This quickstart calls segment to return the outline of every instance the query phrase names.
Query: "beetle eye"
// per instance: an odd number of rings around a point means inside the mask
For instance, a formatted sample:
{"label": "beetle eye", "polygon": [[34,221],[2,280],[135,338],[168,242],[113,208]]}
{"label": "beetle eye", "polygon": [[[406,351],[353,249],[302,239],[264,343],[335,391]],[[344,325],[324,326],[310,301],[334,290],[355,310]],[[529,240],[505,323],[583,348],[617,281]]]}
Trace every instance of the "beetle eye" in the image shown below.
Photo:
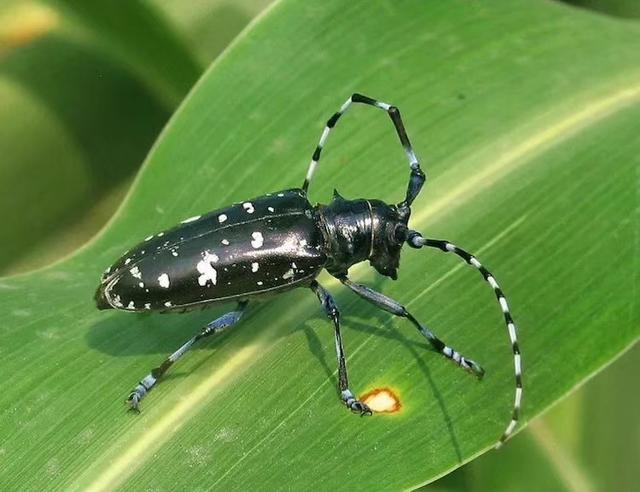
{"label": "beetle eye", "polygon": [[397,224],[394,231],[394,237],[397,243],[403,243],[407,238],[407,231],[408,231],[407,227],[403,224]]}

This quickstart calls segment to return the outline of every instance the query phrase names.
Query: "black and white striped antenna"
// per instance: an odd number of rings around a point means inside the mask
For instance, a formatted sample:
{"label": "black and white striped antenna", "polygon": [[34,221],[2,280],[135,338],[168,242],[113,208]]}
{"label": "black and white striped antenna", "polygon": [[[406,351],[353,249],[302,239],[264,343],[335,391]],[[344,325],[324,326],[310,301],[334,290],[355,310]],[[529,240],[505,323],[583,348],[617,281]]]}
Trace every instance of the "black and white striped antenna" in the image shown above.
{"label": "black and white striped antenna", "polygon": [[521,356],[517,336],[517,330],[505,296],[495,278],[473,255],[466,251],[445,240],[427,239],[415,231],[411,231],[406,242],[414,248],[428,247],[437,248],[444,252],[451,252],[462,258],[465,262],[479,270],[485,280],[493,289],[503,314],[510,338],[513,354],[515,378],[515,395],[511,421],[496,444],[495,448],[500,448],[511,435],[515,429],[519,419],[523,393],[522,376]]}

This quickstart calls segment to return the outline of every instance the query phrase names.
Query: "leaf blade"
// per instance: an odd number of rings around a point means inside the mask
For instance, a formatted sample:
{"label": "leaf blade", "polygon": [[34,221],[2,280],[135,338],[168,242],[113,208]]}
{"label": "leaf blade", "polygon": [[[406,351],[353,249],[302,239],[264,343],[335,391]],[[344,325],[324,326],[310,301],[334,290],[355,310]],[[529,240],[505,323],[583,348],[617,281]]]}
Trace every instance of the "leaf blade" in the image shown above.
{"label": "leaf blade", "polygon": [[[281,2],[208,72],[163,135],[122,211],[106,232],[74,259],[42,275],[49,281],[31,292],[44,298],[59,271],[71,270],[70,276],[46,302],[53,304],[88,293],[100,268],[130,244],[134,233],[141,237],[213,205],[300,183],[307,154],[299,148],[317,141],[324,120],[353,88],[378,97],[394,92],[419,155],[431,155],[429,193],[416,201],[416,225],[474,251],[488,245],[481,259],[500,277],[520,325],[525,366],[525,419],[532,417],[638,337],[627,295],[633,279],[625,275],[636,231],[628,212],[637,198],[633,184],[640,154],[631,133],[638,109],[635,99],[607,117],[587,118],[591,126],[560,123],[583,111],[585,101],[602,101],[638,82],[633,63],[638,42],[634,29],[547,3],[521,5],[507,15],[498,7],[445,9],[431,4],[393,7],[364,19],[350,39],[354,52],[345,54],[325,25],[347,34],[359,7],[330,2],[316,10],[291,2]],[[115,402],[126,379],[143,373],[213,314],[174,318],[138,318],[125,329],[124,315],[93,312],[88,302],[70,307],[67,358],[85,358],[56,370],[62,381],[50,388],[51,411],[32,424],[40,430],[66,405],[73,410],[75,430],[87,429],[99,414],[95,438],[57,479],[63,485],[178,487],[196,478],[204,485],[269,488],[285,483],[293,487],[318,481],[339,488],[350,482],[394,489],[430,481],[491,446],[506,422],[512,398],[512,364],[504,331],[490,291],[476,278],[448,257],[405,252],[400,283],[374,281],[370,271],[357,270],[354,277],[402,300],[450,344],[483,362],[490,376],[480,385],[423,348],[422,341],[401,323],[379,315],[341,291],[334,291],[345,317],[350,374],[357,393],[384,384],[397,389],[405,409],[400,415],[361,420],[340,409],[334,389],[331,335],[314,299],[306,292],[294,292],[257,308],[244,325],[206,346],[215,353],[195,351],[148,399],[141,418],[130,419]],[[402,157],[383,116],[362,111],[343,123],[326,158],[349,156],[347,167],[323,161],[311,197],[327,197],[336,182],[347,197],[366,192],[390,200],[407,182],[398,164]],[[529,46],[527,63],[506,57],[500,64],[482,65],[496,47],[490,34],[498,27],[512,33],[501,49],[512,55]],[[154,436],[124,476],[110,472],[119,455],[148,435]],[[10,475],[37,483],[43,476],[24,477],[24,470],[47,462],[46,446],[41,453],[23,454]],[[253,342],[261,354],[218,387],[218,379]],[[32,402],[40,389],[43,368],[36,368],[31,380],[3,395],[4,405],[21,390]],[[363,58],[362,40],[375,40],[376,60],[387,60],[389,80],[375,77],[380,69]],[[569,25],[573,29],[550,49],[537,51],[536,39]],[[465,193],[465,183],[511,154],[509,169],[498,167]],[[4,366],[15,371],[25,353],[14,342]],[[153,427],[166,414],[178,428],[169,437]],[[602,347],[594,335],[609,324],[620,326]],[[91,393],[97,401],[78,403],[64,389]],[[599,164],[610,155],[621,161],[615,176]],[[617,236],[618,255],[612,259],[604,236]],[[13,313],[11,325],[16,333],[32,326]],[[473,25],[456,39],[446,38],[452,26]],[[31,286],[32,278],[8,280],[14,290]],[[22,300],[17,292],[7,296],[7,306],[17,309]],[[594,28],[608,35],[607,48],[592,37]],[[294,61],[301,71],[291,82],[285,68]],[[298,161],[303,157],[299,175],[281,164]],[[84,370],[81,382],[69,382],[69,374]],[[570,241],[588,245],[576,256]],[[510,73],[529,74],[514,86]],[[190,402],[186,413],[176,410],[185,399]],[[562,128],[548,138],[541,138],[549,128]],[[431,29],[428,36],[418,30],[427,22]],[[608,55],[611,45],[619,50],[614,60]],[[573,258],[577,266],[566,266],[564,257]],[[193,389],[217,387],[211,394]],[[606,302],[600,311],[590,303]],[[438,75],[424,75],[425,66]],[[299,41],[291,53],[290,39]]]}

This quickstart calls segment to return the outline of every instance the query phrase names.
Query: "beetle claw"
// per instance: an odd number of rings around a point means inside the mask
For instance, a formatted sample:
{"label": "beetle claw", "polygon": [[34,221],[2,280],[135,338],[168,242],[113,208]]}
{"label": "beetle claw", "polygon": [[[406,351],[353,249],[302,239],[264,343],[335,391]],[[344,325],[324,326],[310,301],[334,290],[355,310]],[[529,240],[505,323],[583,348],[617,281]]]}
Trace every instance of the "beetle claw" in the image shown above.
{"label": "beetle claw", "polygon": [[155,385],[158,375],[154,373],[155,369],[151,374],[148,375],[140,381],[138,385],[132,390],[127,399],[126,402],[129,405],[130,409],[138,413],[140,412],[140,407],[139,409],[140,402],[151,388]]}
{"label": "beetle claw", "polygon": [[140,395],[135,389],[128,397],[125,402],[129,405],[129,410],[133,411],[136,413],[140,413],[140,410],[139,405],[143,395]]}
{"label": "beetle claw", "polygon": [[127,398],[126,402],[129,406],[131,410],[137,413],[140,413],[140,402],[149,390],[143,385],[139,384],[132,391]]}
{"label": "beetle claw", "polygon": [[361,417],[364,416],[369,416],[373,414],[373,413],[369,406],[362,402],[358,400],[355,400],[349,405],[351,410],[355,413],[359,413]]}
{"label": "beetle claw", "polygon": [[359,400],[355,398],[351,391],[347,388],[348,389],[343,390],[341,396],[344,403],[353,413],[358,413],[362,416],[372,415],[373,413],[369,406]]}

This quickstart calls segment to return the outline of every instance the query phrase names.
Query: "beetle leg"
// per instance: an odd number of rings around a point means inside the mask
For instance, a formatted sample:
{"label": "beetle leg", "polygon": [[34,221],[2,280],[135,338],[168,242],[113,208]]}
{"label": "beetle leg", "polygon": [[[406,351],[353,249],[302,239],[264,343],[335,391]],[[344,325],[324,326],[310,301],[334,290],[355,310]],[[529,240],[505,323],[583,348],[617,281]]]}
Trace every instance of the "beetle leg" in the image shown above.
{"label": "beetle leg", "polygon": [[399,112],[398,108],[389,104],[376,100],[355,92],[327,122],[317,146],[313,154],[302,188],[306,192],[319,162],[321,153],[325,145],[330,133],[340,118],[349,108],[354,103],[369,105],[382,110],[386,112],[392,121],[401,144],[404,150],[408,160],[410,168],[410,177],[405,199],[398,205],[400,209],[408,210],[414,200],[419,193],[426,179],[424,172],[421,170],[418,159],[410,142]]}
{"label": "beetle leg", "polygon": [[360,413],[361,416],[373,414],[371,409],[364,403],[355,398],[349,388],[348,377],[343,344],[340,329],[340,314],[337,306],[333,298],[317,281],[313,281],[310,287],[314,291],[327,315],[333,321],[335,329],[335,339],[336,353],[338,364],[338,382],[342,401],[352,411]]}
{"label": "beetle leg", "polygon": [[366,286],[352,282],[347,276],[336,277],[354,292],[361,297],[379,308],[398,316],[410,320],[418,330],[429,342],[435,350],[454,362],[459,366],[475,375],[480,379],[484,376],[485,371],[474,361],[462,356],[459,352],[448,346],[442,341],[430,330],[416,319],[404,306],[389,297],[374,290]]}
{"label": "beetle leg", "polygon": [[220,332],[225,329],[235,324],[239,321],[248,302],[244,301],[239,303],[236,310],[225,314],[210,323],[197,335],[193,337],[183,344],[179,349],[174,352],[159,366],[151,370],[149,374],[142,379],[132,391],[126,400],[132,410],[139,411],[139,404],[142,399],[152,388],[156,383],[176,361],[186,353],[198,340]]}

